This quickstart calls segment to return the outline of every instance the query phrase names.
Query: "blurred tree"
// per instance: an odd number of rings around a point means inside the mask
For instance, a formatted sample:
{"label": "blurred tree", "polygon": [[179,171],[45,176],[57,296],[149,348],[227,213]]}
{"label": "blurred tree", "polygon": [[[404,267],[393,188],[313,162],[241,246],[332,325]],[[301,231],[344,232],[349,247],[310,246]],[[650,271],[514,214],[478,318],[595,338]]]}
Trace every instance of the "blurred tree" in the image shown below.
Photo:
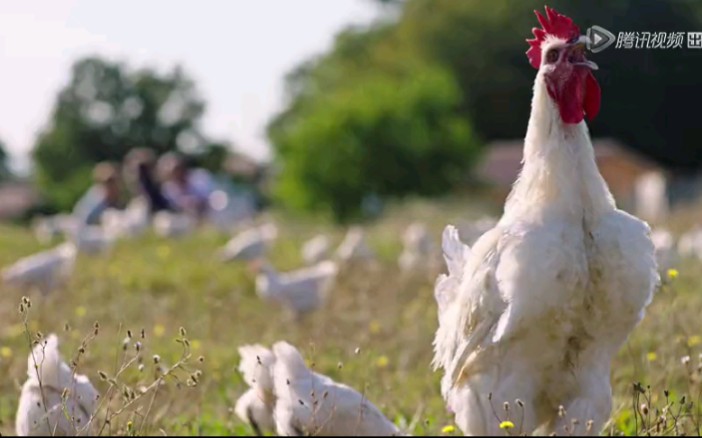
{"label": "blurred tree", "polygon": [[436,195],[447,190],[464,176],[465,166],[476,154],[476,146],[470,126],[454,113],[460,101],[459,89],[450,72],[435,66],[416,66],[401,76],[383,73],[357,77],[355,81],[304,104],[304,109],[283,115],[270,126],[269,132],[273,142],[280,171],[275,192],[278,199],[288,206],[301,209],[328,211],[340,222],[355,218],[361,214],[364,203],[371,196],[386,198],[409,194]]}
{"label": "blurred tree", "polygon": [[213,173],[220,173],[222,170],[226,160],[230,153],[234,148],[229,144],[225,142],[211,142],[200,148],[200,150],[191,156],[194,163],[199,167],[201,167]]}
{"label": "blurred tree", "polygon": [[[374,0],[379,5],[392,5],[384,18],[369,26],[349,28],[340,33],[329,52],[304,62],[286,77],[287,106],[269,125],[269,133],[283,177],[281,185],[289,203],[306,204],[317,202],[308,198],[325,190],[342,190],[333,184],[313,188],[313,171],[295,183],[290,175],[303,174],[302,167],[318,165],[296,155],[303,146],[290,146],[303,139],[312,141],[310,131],[321,133],[324,127],[327,138],[364,139],[363,146],[376,153],[387,144],[378,146],[369,135],[370,130],[349,123],[351,108],[344,112],[343,104],[331,105],[337,96],[345,96],[347,105],[354,108],[387,108],[390,104],[380,98],[407,99],[400,90],[412,75],[423,74],[423,66],[442,67],[457,81],[459,94],[455,99],[457,113],[473,123],[476,136],[484,140],[523,137],[528,120],[535,72],[527,62],[525,39],[531,37],[531,28],[538,25],[533,10],[543,10],[543,1],[492,0],[489,4],[475,0],[407,0],[399,2]],[[695,50],[611,49],[590,56],[602,67],[596,74],[603,91],[603,105],[599,116],[590,125],[593,136],[612,136],[672,168],[684,170],[702,168],[702,150],[696,147],[702,132],[695,108],[702,99],[702,84],[699,80],[702,58]],[[617,33],[621,31],[687,31],[699,29],[702,22],[702,2],[690,0],[640,2],[632,0],[554,0],[548,4],[574,19],[584,33],[589,26],[597,24]],[[378,98],[359,103],[363,98],[354,94],[376,77],[383,78],[377,82],[395,90],[391,96],[375,87]],[[322,114],[333,109],[342,120],[336,124],[322,125],[313,130],[306,117],[319,123],[325,120]],[[358,179],[380,177],[363,168],[358,168]],[[390,127],[379,123],[372,132],[379,137],[388,136],[382,130]],[[395,103],[421,121],[423,111],[409,112],[405,103]],[[330,142],[325,148],[341,152],[340,142]],[[467,153],[463,166],[469,165],[472,155]],[[438,168],[432,175],[441,179]],[[363,114],[376,114],[369,109]]]}
{"label": "blurred tree", "polygon": [[200,138],[197,125],[205,106],[192,83],[178,67],[163,75],[150,70],[130,72],[124,65],[93,57],[80,60],[73,65],[70,82],[59,92],[48,127],[39,135],[33,151],[37,180],[43,195],[62,209],[68,209],[89,185],[92,166],[97,162],[105,160],[120,161],[131,148],[139,146],[152,148],[159,153],[175,149],[195,138]]}
{"label": "blurred tree", "polygon": [[[448,67],[456,74],[463,93],[463,112],[473,121],[478,133],[485,139],[523,137],[530,109],[531,87],[536,73],[529,65],[524,54],[527,48],[524,38],[531,38],[531,28],[538,25],[532,10],[543,10],[543,1],[531,0],[516,3],[508,0],[492,0],[488,6],[479,1],[425,0],[408,0],[400,18],[395,26],[403,44]],[[692,110],[702,98],[702,84],[699,80],[699,73],[702,69],[702,56],[695,50],[617,49],[613,46],[603,52],[590,55],[601,67],[596,74],[603,91],[603,104],[600,114],[590,126],[594,136],[614,136],[669,167],[690,169],[702,167],[702,153],[696,146],[702,134],[702,125],[696,121],[697,112]],[[694,0],[654,0],[643,2],[632,0],[552,0],[548,5],[575,19],[583,34],[592,25],[601,25],[616,34],[621,31],[660,32],[699,30],[702,23],[702,2]]]}
{"label": "blurred tree", "polygon": [[0,141],[0,182],[9,179],[12,175],[9,166],[9,156],[2,141]]}

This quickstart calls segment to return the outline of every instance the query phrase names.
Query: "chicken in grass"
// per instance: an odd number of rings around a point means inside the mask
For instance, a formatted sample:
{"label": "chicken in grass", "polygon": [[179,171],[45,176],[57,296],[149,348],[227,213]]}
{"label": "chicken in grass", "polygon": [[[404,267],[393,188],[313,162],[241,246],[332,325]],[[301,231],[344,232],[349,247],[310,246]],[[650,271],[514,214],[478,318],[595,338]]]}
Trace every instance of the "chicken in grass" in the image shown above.
{"label": "chicken in grass", "polygon": [[334,381],[328,377],[308,369],[303,358],[297,349],[288,343],[281,341],[273,345],[273,353],[276,359],[273,373],[275,390],[277,398],[274,414],[278,434],[282,436],[389,436],[402,435],[397,427],[384,416],[365,396],[348,386]]}
{"label": "chicken in grass", "polygon": [[2,271],[3,282],[9,286],[27,290],[37,289],[46,295],[55,289],[64,285],[73,273],[77,252],[76,246],[70,242],[65,242],[55,248],[22,258]]}
{"label": "chicken in grass", "polygon": [[421,223],[412,223],[406,230],[402,237],[403,245],[403,250],[398,260],[398,265],[403,272],[410,272],[422,267],[427,268],[432,272],[435,267],[435,256],[434,245],[425,225]]}
{"label": "chicken in grass", "polygon": [[360,226],[354,226],[349,228],[345,237],[336,252],[336,257],[343,262],[348,262],[356,260],[371,260],[376,256],[372,250],[368,245],[365,238],[365,232]]}
{"label": "chicken in grass", "polygon": [[175,213],[167,211],[160,211],[153,216],[153,225],[154,231],[158,236],[168,238],[175,238],[182,237],[192,232],[196,226],[196,221],[191,217],[182,213]]}
{"label": "chicken in grass", "polygon": [[231,239],[219,252],[220,261],[227,262],[238,260],[245,261],[253,261],[258,260],[264,257],[267,249],[278,236],[278,231],[276,226],[272,223],[268,223],[241,232]]}
{"label": "chicken in grass", "polygon": [[325,302],[338,272],[338,265],[333,261],[323,261],[313,266],[279,274],[268,262],[264,261],[253,265],[255,269],[259,271],[256,277],[256,291],[259,297],[267,301],[280,305],[297,320],[307,314],[320,308]]}
{"label": "chicken in grass", "polygon": [[99,394],[86,376],[77,374],[61,359],[58,348],[58,338],[52,334],[47,338],[38,342],[29,355],[27,368],[28,378],[23,385],[16,417],[16,435],[21,436],[79,436],[92,435],[95,431],[91,428],[93,416],[98,405]]}
{"label": "chicken in grass", "polygon": [[329,237],[320,233],[304,243],[301,251],[303,259],[307,265],[312,265],[320,262],[330,256],[331,242]]}
{"label": "chicken in grass", "polygon": [[[593,119],[600,107],[600,89],[592,72],[598,67],[585,57],[586,40],[572,20],[546,7],[547,17],[536,13],[543,28],[536,28],[526,56],[538,73],[534,84],[531,114],[525,139],[523,168],[505,204],[503,216],[496,226],[481,236],[468,251],[450,227],[444,235],[444,249],[449,266],[449,276],[440,277],[435,290],[439,311],[439,326],[434,339],[434,368],[443,368],[442,393],[458,425],[466,435],[502,435],[493,407],[519,399],[525,407],[515,434],[545,433],[598,434],[611,413],[612,403],[610,372],[613,358],[642,317],[660,280],[648,224],[618,209],[595,163],[593,149],[584,118]],[[567,414],[559,417],[559,405]]]}
{"label": "chicken in grass", "polygon": [[275,361],[273,353],[268,349],[258,344],[241,346],[238,350],[240,357],[239,371],[250,388],[236,401],[235,412],[240,419],[250,425],[259,436],[275,432],[275,422],[273,418],[273,413],[275,406],[275,398],[272,371]]}

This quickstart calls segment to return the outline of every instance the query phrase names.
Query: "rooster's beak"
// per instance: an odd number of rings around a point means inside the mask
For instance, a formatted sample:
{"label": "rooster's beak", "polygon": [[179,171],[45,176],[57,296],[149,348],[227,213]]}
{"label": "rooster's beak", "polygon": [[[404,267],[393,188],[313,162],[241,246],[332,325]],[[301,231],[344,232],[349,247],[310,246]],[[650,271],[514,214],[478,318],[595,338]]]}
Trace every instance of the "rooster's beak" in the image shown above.
{"label": "rooster's beak", "polygon": [[[591,43],[590,37],[585,35],[581,35],[577,40],[567,45],[570,47],[581,46],[588,48]],[[571,65],[577,66],[584,67],[588,68],[592,70],[598,70],[597,64],[590,60],[587,59],[581,62],[574,63]]]}

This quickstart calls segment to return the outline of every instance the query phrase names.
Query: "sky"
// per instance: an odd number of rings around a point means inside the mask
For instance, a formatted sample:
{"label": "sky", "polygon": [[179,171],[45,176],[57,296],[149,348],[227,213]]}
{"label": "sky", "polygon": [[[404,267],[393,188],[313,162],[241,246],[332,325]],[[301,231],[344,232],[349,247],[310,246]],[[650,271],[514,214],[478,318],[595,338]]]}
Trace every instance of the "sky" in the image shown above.
{"label": "sky", "polygon": [[21,170],[28,168],[28,155],[36,135],[48,119],[57,91],[67,83],[71,64],[81,56],[98,54],[112,60],[123,61],[135,68],[147,66],[165,70],[179,63],[195,81],[208,106],[203,121],[204,132],[214,137],[231,141],[244,152],[258,159],[268,158],[268,146],[263,130],[270,117],[283,107],[283,76],[301,61],[330,47],[336,33],[347,25],[369,23],[378,13],[377,6],[368,0],[169,0],[48,0],[0,0],[0,138],[11,153],[13,167]]}

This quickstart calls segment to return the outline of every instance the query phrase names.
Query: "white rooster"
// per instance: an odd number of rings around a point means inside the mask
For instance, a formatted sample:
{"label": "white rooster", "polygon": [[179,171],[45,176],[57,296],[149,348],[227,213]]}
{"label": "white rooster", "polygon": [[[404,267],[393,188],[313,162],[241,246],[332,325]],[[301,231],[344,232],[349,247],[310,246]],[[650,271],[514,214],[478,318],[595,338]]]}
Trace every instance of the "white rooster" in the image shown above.
{"label": "white rooster", "polygon": [[273,352],[276,358],[273,374],[277,399],[274,415],[277,427],[277,433],[282,436],[392,436],[401,434],[398,428],[383,415],[366,397],[347,385],[335,382],[328,377],[309,370],[297,349],[288,343],[281,341],[273,345]]}
{"label": "white rooster", "polygon": [[326,300],[338,272],[338,266],[336,262],[327,260],[313,266],[279,274],[268,262],[263,261],[257,265],[259,272],[256,278],[256,292],[262,299],[279,304],[285,309],[292,314],[295,319],[299,319],[304,315],[321,307]]}
{"label": "white rooster", "polygon": [[[642,317],[659,280],[648,224],[618,209],[597,167],[584,115],[591,119],[599,112],[600,91],[592,72],[597,66],[585,57],[585,40],[572,20],[546,7],[547,19],[537,13],[542,29],[535,28],[527,56],[538,71],[525,143],[523,167],[504,208],[500,222],[467,250],[450,227],[445,234],[444,248],[450,269],[449,277],[440,277],[435,291],[439,307],[439,325],[434,342],[434,366],[443,368],[442,393],[459,426],[466,435],[501,435],[493,407],[519,399],[526,408],[513,414],[520,417],[514,433],[550,433],[597,434],[609,416],[612,403],[610,372],[612,359]],[[559,417],[559,405],[564,407],[566,415]]]}
{"label": "white rooster", "polygon": [[65,284],[70,277],[73,271],[77,254],[76,246],[70,242],[66,242],[54,248],[25,257],[3,270],[2,277],[4,283],[10,286],[27,289],[36,288],[46,295],[56,288]]}
{"label": "white rooster", "polygon": [[21,436],[65,436],[90,435],[91,421],[97,407],[99,395],[86,376],[77,374],[61,359],[58,349],[58,338],[52,334],[34,347],[28,358],[28,379],[23,385],[16,417],[16,435]]}
{"label": "white rooster", "polygon": [[273,223],[267,223],[266,224],[254,227],[241,232],[231,239],[227,243],[219,252],[219,258],[224,262],[239,260],[251,261],[263,258],[267,249],[278,236],[278,229]]}
{"label": "white rooster", "polygon": [[240,419],[250,425],[258,435],[275,432],[275,422],[273,418],[273,413],[275,406],[275,398],[272,372],[275,361],[275,357],[271,351],[260,344],[240,346],[238,350],[241,360],[238,368],[244,380],[251,387],[236,401],[235,412]]}
{"label": "white rooster", "polygon": [[320,234],[313,237],[303,244],[301,251],[303,259],[307,265],[312,265],[328,258],[331,247],[331,240],[327,235]]}

